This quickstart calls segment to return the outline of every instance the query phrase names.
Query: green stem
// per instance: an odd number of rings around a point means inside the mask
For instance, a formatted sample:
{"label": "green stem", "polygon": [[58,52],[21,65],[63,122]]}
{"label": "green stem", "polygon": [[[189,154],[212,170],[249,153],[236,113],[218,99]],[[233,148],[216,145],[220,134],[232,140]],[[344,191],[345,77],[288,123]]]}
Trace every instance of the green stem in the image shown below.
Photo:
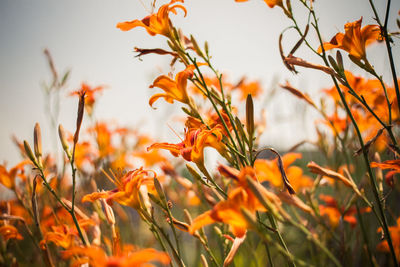
{"label": "green stem", "polygon": [[[287,247],[287,246],[278,228],[274,217],[268,212],[267,215],[273,229],[274,229],[277,236],[280,244],[283,248],[288,254],[291,254]],[[288,258],[288,260],[289,266],[295,266],[294,262],[293,262],[292,258]]]}
{"label": "green stem", "polygon": [[[365,148],[363,139],[357,123],[354,118],[349,107],[336,79],[332,74],[331,77],[339,94],[341,100],[345,108],[347,114],[351,120],[354,127],[356,131],[359,142],[362,149],[364,159],[366,167],[368,172],[373,193],[378,206],[381,218],[383,225],[382,225],[384,232],[386,238],[391,252],[395,267],[399,266],[398,264],[391,237],[388,227],[387,220],[383,208],[381,201],[380,201],[376,183],[373,173],[370,166],[367,149]],[[316,30],[322,50],[323,60],[326,66],[329,66],[328,60],[326,58],[326,54],[318,26],[318,20],[316,19],[315,12],[311,10],[314,21],[314,26]]]}

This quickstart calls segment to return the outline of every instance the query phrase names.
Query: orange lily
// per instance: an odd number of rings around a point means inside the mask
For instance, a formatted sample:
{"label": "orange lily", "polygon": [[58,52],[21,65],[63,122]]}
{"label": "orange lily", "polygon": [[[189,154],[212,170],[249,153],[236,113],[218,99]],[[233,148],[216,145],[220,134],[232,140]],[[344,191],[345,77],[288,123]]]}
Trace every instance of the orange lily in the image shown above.
{"label": "orange lily", "polygon": [[[136,209],[139,209],[141,205],[140,199],[139,192],[142,186],[146,186],[148,190],[155,194],[154,188],[154,184],[155,172],[148,170],[144,170],[141,168],[129,172],[120,178],[113,178],[109,177],[112,181],[117,187],[116,189],[108,191],[96,192],[86,195],[82,198],[82,202],[92,202],[100,198],[104,198],[110,201],[112,200],[118,202],[119,204],[132,207]],[[150,172],[154,174],[153,177],[149,175]]]}
{"label": "orange lily", "polygon": [[[389,229],[390,234],[392,238],[392,241],[395,252],[396,253],[398,259],[400,256],[400,216],[396,221],[397,225],[395,226],[390,226]],[[390,249],[388,244],[386,240],[384,240],[377,245],[377,250],[384,252],[390,252]],[[382,232],[382,228],[380,226],[378,229],[378,232]]]}
{"label": "orange lily", "polygon": [[147,148],[147,150],[158,149],[165,149],[170,151],[172,155],[176,157],[180,155],[187,161],[191,161],[195,163],[199,166],[204,164],[204,147],[210,146],[216,149],[221,153],[224,153],[224,146],[222,142],[222,138],[223,134],[222,128],[218,124],[217,126],[209,130],[203,126],[197,129],[193,128],[185,131],[185,138],[182,142],[177,144],[163,143],[156,143]]}
{"label": "orange lily", "polygon": [[72,96],[73,95],[77,95],[79,96],[81,92],[85,92],[85,106],[86,112],[90,115],[92,114],[94,105],[96,100],[97,94],[102,92],[104,90],[104,86],[100,86],[94,87],[89,86],[88,84],[83,82],[80,89],[69,94]]}
{"label": "orange lily", "polygon": [[[200,215],[194,219],[189,229],[190,234],[194,234],[196,230],[206,225],[218,222],[228,223],[232,232],[236,237],[243,237],[250,225],[242,213],[242,209],[245,209],[252,213],[259,211],[265,211],[264,207],[254,195],[247,184],[247,176],[256,181],[255,171],[250,167],[246,167],[240,171],[237,170],[224,165],[220,165],[219,170],[221,174],[235,180],[238,186],[230,192],[227,199],[218,203],[210,210]],[[269,200],[273,205],[277,207],[281,205],[281,202],[277,196],[260,185],[258,189],[264,198]]]}
{"label": "orange lily", "polygon": [[241,101],[245,100],[248,94],[252,95],[253,98],[255,98],[261,94],[262,92],[262,88],[259,82],[257,81],[255,81],[247,82],[245,78],[242,78],[239,82],[233,89],[236,89],[240,91],[240,96],[239,96]]}
{"label": "orange lily", "polygon": [[4,165],[0,165],[0,184],[1,184],[10,189],[14,189],[15,187],[15,180],[17,176],[25,180],[25,176],[23,174],[25,165],[29,164],[30,162],[31,161],[25,160],[19,163],[8,171]]}
{"label": "orange lily", "polygon": [[[271,8],[273,8],[275,5],[280,6],[281,6],[282,8],[283,4],[282,0],[264,0],[265,3]],[[249,0],[247,0],[235,0],[235,2],[245,2]]]}
{"label": "orange lily", "polygon": [[4,225],[0,227],[0,234],[6,241],[10,239],[13,239],[22,240],[23,238],[21,234],[19,234],[18,229],[11,225]]}
{"label": "orange lily", "polygon": [[187,12],[183,6],[179,4],[173,4],[176,2],[185,2],[182,0],[171,0],[171,2],[167,4],[161,6],[156,14],[152,14],[146,17],[141,20],[137,20],[122,22],[117,24],[117,28],[123,31],[128,31],[136,27],[144,27],[150,35],[155,36],[153,35],[160,34],[170,38],[172,29],[172,24],[169,18],[169,11],[177,15],[177,9],[182,9],[185,13],[185,17]]}
{"label": "orange lily", "polygon": [[371,165],[372,168],[389,169],[393,170],[396,173],[400,173],[400,160],[388,160],[381,163],[377,162],[372,162]]}
{"label": "orange lily", "polygon": [[73,247],[67,250],[62,253],[62,257],[65,259],[71,259],[75,258],[72,265],[75,266],[80,266],[85,263],[91,266],[106,267],[112,266],[116,267],[143,266],[155,266],[149,262],[158,262],[165,265],[169,263],[170,259],[167,253],[157,251],[151,248],[145,249],[138,249],[131,245],[125,245],[122,250],[120,255],[108,256],[102,248],[94,246],[86,247]]}
{"label": "orange lily", "polygon": [[[321,216],[325,216],[328,218],[330,225],[334,228],[336,228],[339,224],[340,219],[343,215],[343,220],[349,223],[352,228],[356,227],[357,221],[356,217],[354,217],[355,212],[356,214],[356,209],[353,207],[349,207],[351,208],[347,209],[346,213],[342,215],[344,208],[339,207],[338,203],[337,202],[333,197],[326,195],[319,195],[320,199],[324,201],[327,204],[323,205],[319,205],[319,209]],[[362,213],[371,211],[371,208],[368,207],[360,209]]]}
{"label": "orange lily", "polygon": [[[358,20],[350,23],[345,24],[345,33],[337,33],[330,41],[323,44],[324,51],[330,50],[335,48],[342,49],[346,51],[353,57],[358,60],[366,60],[366,46],[376,41],[381,39],[380,30],[379,25],[370,25],[364,26],[361,30],[362,17]],[[318,53],[322,53],[322,47],[318,47]]]}
{"label": "orange lily", "polygon": [[[312,186],[313,182],[311,178],[303,173],[303,171],[300,167],[296,166],[290,166],[293,162],[302,157],[301,153],[287,153],[282,157],[282,161],[284,166],[284,170],[288,177],[293,188],[296,192],[302,188],[307,188]],[[270,160],[264,159],[257,159],[254,164],[254,168],[256,172],[258,178],[260,182],[268,181],[272,186],[277,187],[283,187],[283,182],[279,168],[277,159]]]}
{"label": "orange lily", "polygon": [[159,93],[152,96],[149,101],[149,105],[152,106],[153,104],[158,98],[163,97],[168,103],[172,103],[176,100],[185,104],[189,104],[190,99],[187,92],[187,80],[193,76],[195,67],[194,65],[189,65],[186,69],[182,71],[177,74],[174,80],[169,77],[165,75],[162,75],[155,79],[153,83],[150,87],[151,88],[157,87],[163,89],[166,93]]}

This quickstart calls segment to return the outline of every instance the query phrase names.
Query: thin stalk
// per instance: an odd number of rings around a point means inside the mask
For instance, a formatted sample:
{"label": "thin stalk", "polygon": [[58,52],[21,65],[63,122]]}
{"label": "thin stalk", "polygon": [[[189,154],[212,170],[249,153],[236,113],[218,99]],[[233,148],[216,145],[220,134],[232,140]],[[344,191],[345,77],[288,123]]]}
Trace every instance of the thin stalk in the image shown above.
{"label": "thin stalk", "polygon": [[356,205],[357,215],[360,227],[364,241],[367,253],[368,259],[372,267],[373,267],[377,266],[375,265],[373,260],[371,251],[369,245],[369,241],[368,236],[366,232],[365,226],[361,214],[358,203],[356,201]]}
{"label": "thin stalk", "polygon": [[393,81],[395,89],[397,100],[398,108],[400,113],[400,92],[399,85],[397,80],[397,76],[394,62],[393,57],[393,55],[390,43],[391,38],[389,36],[387,28],[390,8],[391,0],[388,0],[386,9],[385,22],[383,26],[381,22],[374,4],[372,0],[369,0],[372,9],[375,16],[376,20],[380,27],[384,37],[389,59]]}
{"label": "thin stalk", "polygon": [[[277,236],[280,244],[283,248],[288,254],[291,254],[287,247],[287,246],[278,228],[274,217],[268,212],[267,215],[273,229],[274,229]],[[289,262],[288,262],[290,266],[296,266],[291,258],[288,258]]]}
{"label": "thin stalk", "polygon": [[72,208],[71,210],[61,199],[48,183],[41,168],[38,168],[39,172],[39,176],[40,176],[42,180],[44,185],[48,191],[52,194],[60,205],[70,214],[72,218],[81,240],[84,245],[87,246],[88,244],[86,240],[83,235],[82,231],[79,225],[78,221],[76,217],[75,212],[72,212]]}
{"label": "thin stalk", "polygon": [[[342,92],[336,79],[332,74],[331,77],[339,94],[341,100],[345,108],[347,114],[351,120],[354,127],[356,131],[359,142],[362,149],[364,159],[366,167],[368,172],[373,193],[378,206],[381,218],[383,225],[382,225],[384,232],[386,238],[389,246],[394,264],[397,267],[398,265],[393,245],[392,240],[388,227],[387,221],[383,207],[381,201],[380,201],[376,183],[372,170],[370,166],[370,162],[368,156],[368,152],[365,147],[363,139],[357,123],[354,118]],[[320,44],[322,48],[323,60],[326,66],[330,66],[326,58],[326,54],[318,26],[318,21],[316,18],[314,10],[311,9],[312,14],[314,21],[314,26],[318,36]]]}
{"label": "thin stalk", "polygon": [[305,227],[303,225],[292,220],[287,220],[287,222],[291,224],[300,230],[306,235],[307,239],[311,240],[314,244],[322,250],[327,256],[336,266],[341,267],[342,265],[338,260],[325,245],[321,243],[318,239],[314,238],[314,237],[310,231]]}

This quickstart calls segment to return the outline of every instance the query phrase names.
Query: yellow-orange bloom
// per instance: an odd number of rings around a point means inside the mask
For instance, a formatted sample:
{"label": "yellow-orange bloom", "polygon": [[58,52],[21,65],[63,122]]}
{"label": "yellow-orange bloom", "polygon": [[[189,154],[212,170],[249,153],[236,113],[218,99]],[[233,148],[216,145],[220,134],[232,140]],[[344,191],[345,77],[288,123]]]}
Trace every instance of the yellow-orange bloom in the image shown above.
{"label": "yellow-orange bloom", "polygon": [[0,234],[4,239],[6,241],[10,239],[15,239],[22,240],[23,238],[21,234],[19,234],[18,229],[11,225],[4,225],[0,227]]}
{"label": "yellow-orange bloom", "polygon": [[[393,245],[395,252],[396,255],[399,260],[400,256],[400,216],[396,221],[397,225],[395,226],[391,226],[389,227],[389,231],[391,236]],[[389,244],[388,246],[387,240],[384,240],[377,245],[377,250],[389,253],[390,251]],[[378,232],[382,232],[382,228],[380,226],[378,229]]]}
{"label": "yellow-orange bloom", "polygon": [[212,147],[216,149],[221,153],[225,153],[224,152],[225,147],[222,142],[223,131],[221,126],[217,125],[217,126],[209,130],[205,127],[201,127],[197,129],[190,129],[185,131],[185,138],[182,142],[177,144],[163,143],[156,143],[147,148],[148,150],[155,149],[165,149],[170,151],[172,155],[176,157],[180,155],[187,161],[191,161],[201,166],[204,162],[204,148],[208,146]]}
{"label": "yellow-orange bloom", "polygon": [[80,93],[85,92],[85,108],[88,114],[90,115],[92,114],[94,105],[96,100],[97,94],[102,92],[104,88],[104,86],[100,86],[94,87],[89,86],[88,84],[83,82],[80,89],[71,93],[70,95],[80,95]]}
{"label": "yellow-orange bloom", "polygon": [[[287,153],[282,157],[282,161],[284,166],[284,170],[288,177],[293,188],[296,192],[302,188],[307,188],[312,186],[313,182],[311,178],[303,173],[303,171],[300,167],[296,166],[290,166],[293,162],[302,157],[301,153]],[[254,164],[254,168],[256,172],[259,181],[262,182],[268,181],[271,185],[278,188],[283,186],[283,182],[277,159],[272,160],[262,159],[257,159]]]}
{"label": "yellow-orange bloom", "polygon": [[[356,208],[352,207],[348,208],[344,214],[342,213],[345,211],[343,207],[339,207],[337,201],[331,196],[321,194],[319,197],[327,204],[323,205],[319,205],[320,216],[325,216],[329,221],[330,225],[335,229],[339,224],[340,220],[343,216],[343,220],[349,223],[352,228],[356,227],[357,220],[354,215],[356,212]],[[360,209],[361,213],[370,212],[371,208],[368,207]]]}
{"label": "yellow-orange bloom", "polygon": [[[345,50],[353,57],[358,60],[366,60],[366,46],[376,41],[381,39],[380,30],[379,25],[370,25],[364,26],[361,30],[362,17],[358,20],[350,23],[345,24],[345,33],[337,33],[330,41],[323,44],[324,51],[336,48]],[[318,47],[318,53],[322,53],[322,47]]]}
{"label": "yellow-orange bloom", "polygon": [[[92,202],[100,198],[104,198],[118,202],[119,204],[132,207],[136,209],[141,207],[139,192],[142,186],[146,186],[148,190],[155,194],[154,187],[154,182],[155,172],[148,170],[144,170],[141,168],[129,172],[120,178],[113,178],[113,183],[118,187],[113,190],[100,192],[96,192],[86,195],[82,199],[82,203],[87,201]],[[154,174],[154,176],[149,175],[150,172]]]}
{"label": "yellow-orange bloom", "polygon": [[148,267],[155,266],[149,262],[158,262],[165,265],[169,263],[170,259],[167,253],[157,251],[151,248],[145,249],[138,249],[131,245],[125,245],[122,250],[120,255],[108,256],[102,248],[94,246],[86,247],[74,247],[63,252],[62,255],[64,259],[73,259],[73,266],[80,266],[85,263],[91,266],[104,267],[108,267],[112,266],[115,267],[144,266]]}
{"label": "yellow-orange bloom", "polygon": [[[210,210],[200,215],[194,219],[188,231],[192,234],[198,229],[206,225],[218,222],[222,222],[228,224],[233,234],[238,237],[243,237],[250,225],[242,212],[242,208],[254,214],[257,211],[265,211],[266,209],[252,192],[247,183],[247,179],[248,177],[256,181],[255,171],[250,167],[246,167],[240,171],[237,170],[224,165],[220,165],[219,170],[221,174],[235,180],[238,186],[230,192],[227,199],[218,203]],[[277,207],[281,205],[280,199],[274,194],[268,191],[267,189],[260,185],[258,189],[263,198],[267,199],[273,206]]]}
{"label": "yellow-orange bloom", "polygon": [[187,11],[182,5],[173,3],[178,2],[185,2],[182,0],[171,0],[171,2],[167,4],[161,6],[156,14],[152,14],[146,17],[141,20],[137,20],[122,22],[117,24],[117,28],[123,31],[128,31],[136,27],[144,27],[150,35],[155,36],[153,35],[160,34],[170,38],[172,29],[172,24],[169,18],[169,11],[177,15],[177,9],[182,9],[185,13],[185,17]]}
{"label": "yellow-orange bloom", "polygon": [[[282,8],[283,4],[282,0],[264,0],[265,3],[271,8],[273,8],[275,5],[280,6],[281,6]],[[237,2],[245,2],[249,0],[247,0],[234,0]]]}
{"label": "yellow-orange bloom", "polygon": [[186,69],[182,71],[177,74],[174,80],[169,77],[165,75],[162,75],[156,78],[153,83],[150,87],[151,88],[157,87],[162,89],[166,93],[159,93],[152,96],[149,101],[149,105],[152,106],[155,101],[161,97],[163,97],[168,103],[172,103],[176,100],[183,103],[188,104],[190,100],[188,95],[187,88],[187,80],[193,76],[194,71],[195,67],[194,65],[189,65]]}
{"label": "yellow-orange bloom", "polygon": [[31,162],[27,160],[25,160],[19,163],[8,171],[4,165],[0,165],[0,184],[1,184],[10,189],[14,189],[15,187],[15,179],[18,177],[22,178],[20,179],[25,179],[25,177],[23,174],[25,165],[29,164]]}

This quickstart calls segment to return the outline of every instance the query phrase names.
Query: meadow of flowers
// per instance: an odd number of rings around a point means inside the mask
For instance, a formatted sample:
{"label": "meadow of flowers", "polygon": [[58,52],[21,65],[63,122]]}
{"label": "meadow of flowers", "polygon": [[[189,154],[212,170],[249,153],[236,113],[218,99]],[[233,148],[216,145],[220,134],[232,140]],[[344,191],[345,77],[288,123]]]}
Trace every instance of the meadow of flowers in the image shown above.
{"label": "meadow of flowers", "polygon": [[[321,88],[321,97],[312,96],[286,82],[282,82],[279,89],[317,112],[320,116],[315,122],[316,139],[301,142],[286,151],[279,151],[260,142],[260,137],[266,128],[275,126],[266,123],[260,100],[267,93],[258,81],[243,77],[231,79],[213,63],[212,48],[186,33],[173,23],[173,16],[184,16],[188,13],[183,0],[153,1],[154,12],[145,17],[117,23],[117,31],[143,31],[143,38],[162,37],[169,49],[154,47],[135,48],[135,54],[145,61],[148,54],[169,58],[171,71],[157,77],[149,86],[154,94],[148,100],[149,106],[174,105],[180,107],[180,114],[175,114],[181,129],[172,129],[181,142],[171,143],[143,130],[96,119],[93,115],[104,87],[85,83],[67,96],[76,99],[76,128],[65,129],[50,108],[48,117],[63,151],[53,148],[53,153],[43,153],[42,142],[51,142],[42,138],[40,124],[34,125],[32,142],[13,139],[22,159],[16,166],[0,165],[1,192],[12,192],[12,198],[0,201],[0,266],[272,266],[398,266],[400,261],[400,187],[397,181],[400,170],[400,146],[398,142],[400,117],[400,90],[392,48],[398,40],[400,17],[390,17],[391,1],[387,1],[385,14],[377,13],[373,0],[369,0],[376,24],[364,25],[362,17],[343,24],[343,29],[333,36],[326,36],[319,26],[320,20],[313,5],[323,5],[323,1],[301,0],[264,0],[266,9],[280,13],[292,24],[278,36],[273,36],[279,44],[281,58],[289,73],[299,76],[304,68],[323,73],[331,83],[331,88]],[[44,90],[47,98],[59,101],[60,91],[67,87],[69,72],[61,73],[57,70],[49,50],[44,51],[53,77]],[[370,45],[383,46],[390,76],[378,73],[368,55]],[[297,35],[297,43],[287,43],[284,37],[289,31]],[[210,167],[207,157],[217,157],[217,167]],[[301,51],[309,51],[314,57],[310,59],[303,57]],[[389,21],[396,21],[398,28],[388,29]],[[292,1],[302,7],[293,11]]]}

